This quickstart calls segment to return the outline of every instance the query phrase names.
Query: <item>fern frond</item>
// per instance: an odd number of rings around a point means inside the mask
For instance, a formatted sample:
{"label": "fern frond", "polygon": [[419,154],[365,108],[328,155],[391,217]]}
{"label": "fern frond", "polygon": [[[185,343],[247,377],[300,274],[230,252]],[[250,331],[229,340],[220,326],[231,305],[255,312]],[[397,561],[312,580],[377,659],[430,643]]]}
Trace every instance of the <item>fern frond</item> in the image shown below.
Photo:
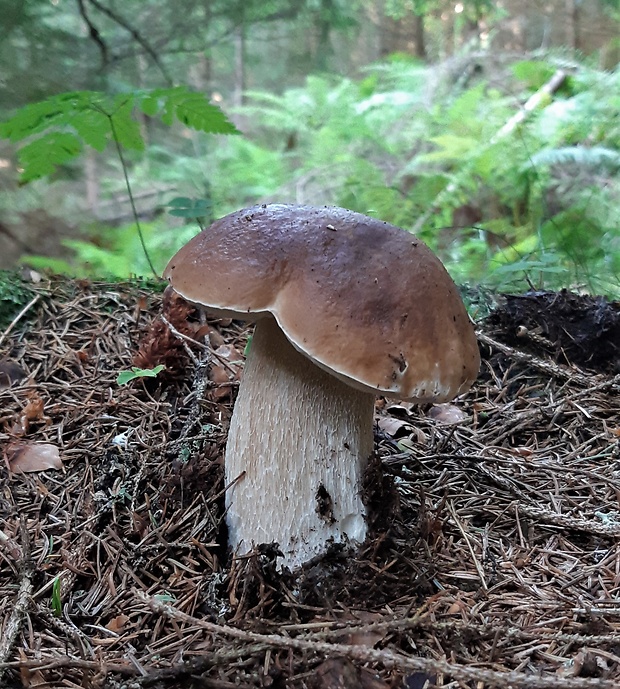
{"label": "fern frond", "polygon": [[12,143],[27,142],[17,153],[23,170],[21,181],[26,182],[48,175],[61,165],[80,154],[84,144],[102,152],[110,141],[114,141],[123,149],[143,150],[144,144],[135,112],[138,108],[152,117],[158,116],[168,126],[176,119],[186,126],[202,132],[221,134],[235,134],[239,132],[217,106],[211,104],[204,95],[180,86],[175,88],[132,91],[114,96],[94,91],[78,91],[53,96],[43,101],[22,107],[9,119],[0,123],[0,138],[8,138]]}
{"label": "fern frond", "polygon": [[605,168],[613,171],[620,170],[620,152],[601,146],[592,147],[572,146],[573,147],[546,148],[539,151],[531,156],[524,169],[530,169],[543,166],[567,166],[571,165],[581,167],[596,167]]}
{"label": "fern frond", "polygon": [[25,183],[37,178],[53,173],[56,167],[65,163],[77,156],[82,150],[82,144],[79,138],[71,133],[61,132],[51,132],[42,135],[22,148],[19,155],[21,164],[24,170],[21,176],[21,181]]}
{"label": "fern frond", "polygon": [[161,113],[161,118],[164,124],[171,125],[175,118],[190,128],[208,133],[223,134],[239,134],[238,130],[226,117],[220,108],[210,103],[203,94],[192,91],[184,86],[165,89],[158,89],[148,92],[136,93],[136,101],[140,108],[147,114],[153,117]]}

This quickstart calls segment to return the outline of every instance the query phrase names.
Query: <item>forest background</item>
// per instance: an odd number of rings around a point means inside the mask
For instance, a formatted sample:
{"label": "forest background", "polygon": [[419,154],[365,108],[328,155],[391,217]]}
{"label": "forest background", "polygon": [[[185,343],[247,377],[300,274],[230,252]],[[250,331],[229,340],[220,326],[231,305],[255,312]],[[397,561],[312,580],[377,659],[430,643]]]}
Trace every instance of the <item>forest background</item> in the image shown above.
{"label": "forest background", "polygon": [[212,219],[253,203],[274,201],[341,205],[414,230],[440,255],[457,281],[503,290],[568,287],[620,299],[620,0],[243,0],[0,0],[0,268],[23,264],[73,275],[122,277],[149,274],[150,266],[137,232],[132,199],[153,268],[159,272],[173,251]]}

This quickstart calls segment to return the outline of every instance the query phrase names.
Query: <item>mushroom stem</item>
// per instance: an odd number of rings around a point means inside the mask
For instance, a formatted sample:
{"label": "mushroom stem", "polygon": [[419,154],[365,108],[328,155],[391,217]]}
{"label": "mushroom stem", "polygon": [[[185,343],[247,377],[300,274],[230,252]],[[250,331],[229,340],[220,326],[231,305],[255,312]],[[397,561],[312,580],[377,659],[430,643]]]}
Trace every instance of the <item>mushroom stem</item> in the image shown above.
{"label": "mushroom stem", "polygon": [[361,494],[363,474],[373,449],[374,395],[354,389],[316,366],[292,346],[272,317],[257,322],[230,426],[225,462],[227,486],[234,481],[226,496],[229,543],[237,554],[247,553],[254,545],[277,542],[284,555],[284,565],[292,568],[325,551],[329,541],[359,543],[364,541],[366,534],[365,510]]}

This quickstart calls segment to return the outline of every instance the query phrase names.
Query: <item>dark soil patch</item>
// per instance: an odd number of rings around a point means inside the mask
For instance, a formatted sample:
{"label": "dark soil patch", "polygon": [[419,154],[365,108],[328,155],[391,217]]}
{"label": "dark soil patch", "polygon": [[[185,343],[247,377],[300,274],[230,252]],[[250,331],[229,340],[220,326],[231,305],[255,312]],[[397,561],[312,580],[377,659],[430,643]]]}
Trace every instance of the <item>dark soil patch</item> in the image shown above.
{"label": "dark soil patch", "polygon": [[558,362],[577,365],[596,371],[614,374],[620,372],[620,302],[610,302],[603,297],[576,294],[564,290],[560,292],[537,291],[519,295],[504,295],[502,304],[487,318],[487,327],[491,329],[507,343],[542,355],[550,355]]}

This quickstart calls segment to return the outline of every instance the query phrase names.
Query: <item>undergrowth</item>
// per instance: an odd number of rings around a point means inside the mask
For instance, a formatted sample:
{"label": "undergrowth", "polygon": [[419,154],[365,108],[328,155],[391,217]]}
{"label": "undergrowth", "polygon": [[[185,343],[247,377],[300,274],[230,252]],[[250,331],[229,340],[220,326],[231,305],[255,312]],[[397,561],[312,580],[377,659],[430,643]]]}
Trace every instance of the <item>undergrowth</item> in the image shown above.
{"label": "undergrowth", "polygon": [[34,293],[22,279],[20,275],[15,271],[2,270],[0,273],[0,330],[3,331],[12,321],[19,312],[33,297]]}
{"label": "undergrowth", "polygon": [[[356,80],[326,75],[308,77],[304,85],[280,94],[248,92],[246,105],[235,113],[247,136],[207,139],[195,136],[190,147],[149,146],[128,165],[130,184],[164,183],[196,201],[175,209],[176,221],[165,215],[144,226],[144,239],[159,271],[169,256],[197,230],[196,219],[207,225],[212,219],[254,202],[275,201],[342,205],[415,231],[439,254],[456,280],[500,290],[568,287],[619,298],[620,292],[620,69],[610,73],[563,56],[511,62],[507,59],[491,62],[479,57],[466,58],[457,76],[444,68],[427,67],[402,58],[369,67],[364,77]],[[69,243],[75,259],[55,267],[81,275],[102,274],[121,276],[145,271],[132,225],[111,229],[98,228],[83,240]],[[560,71],[566,75],[554,92],[543,96],[537,106],[518,123],[509,124],[530,97]],[[34,259],[38,268],[46,264],[44,259]],[[115,190],[123,188],[120,175]]]}

